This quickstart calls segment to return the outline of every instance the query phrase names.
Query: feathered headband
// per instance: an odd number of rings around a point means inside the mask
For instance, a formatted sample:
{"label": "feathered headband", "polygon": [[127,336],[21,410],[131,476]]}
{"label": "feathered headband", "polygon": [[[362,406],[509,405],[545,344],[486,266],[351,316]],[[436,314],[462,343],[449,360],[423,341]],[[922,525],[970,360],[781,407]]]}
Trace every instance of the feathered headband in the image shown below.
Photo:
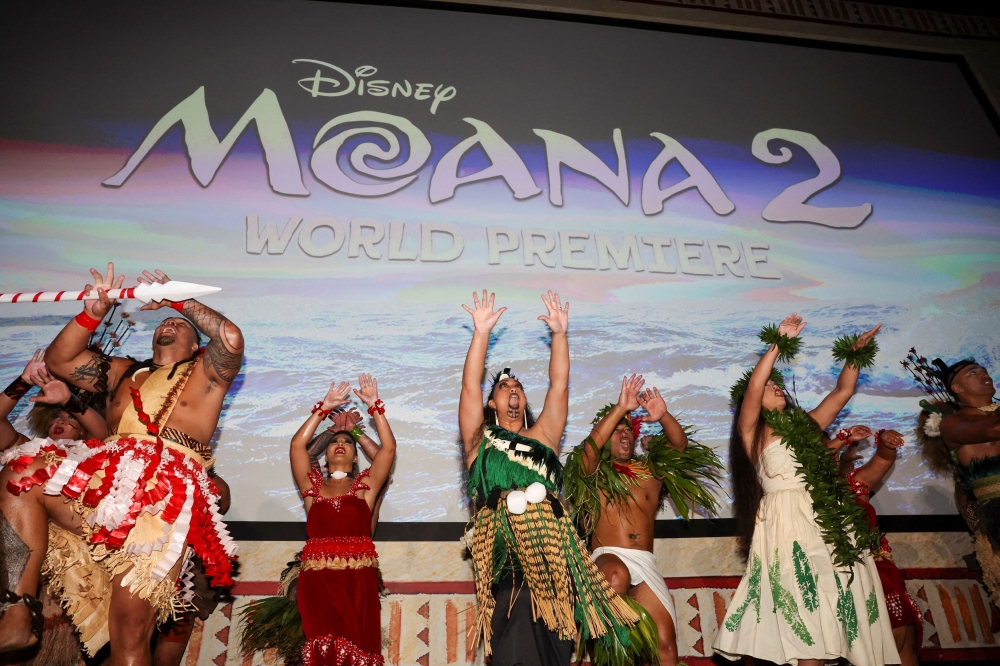
{"label": "feathered headband", "polygon": [[[908,370],[917,382],[921,389],[936,402],[948,403],[958,408],[957,399],[951,388],[952,383],[959,372],[971,365],[977,365],[976,361],[971,358],[961,360],[949,366],[940,357],[928,362],[927,358],[918,354],[915,348],[911,348],[905,360],[901,361],[901,365]],[[921,406],[927,411],[940,411],[931,404],[921,400]]]}

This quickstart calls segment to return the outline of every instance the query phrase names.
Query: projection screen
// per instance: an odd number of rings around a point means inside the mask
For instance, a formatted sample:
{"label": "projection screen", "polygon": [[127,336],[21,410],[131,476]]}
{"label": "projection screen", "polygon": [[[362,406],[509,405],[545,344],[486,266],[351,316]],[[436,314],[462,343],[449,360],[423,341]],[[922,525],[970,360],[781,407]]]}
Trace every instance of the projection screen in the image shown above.
{"label": "projection screen", "polygon": [[[304,515],[288,467],[288,441],[330,382],[374,373],[399,443],[397,467],[380,516],[384,522],[466,521],[456,410],[472,319],[460,308],[476,289],[490,289],[505,307],[488,357],[489,373],[511,366],[537,409],[545,396],[548,353],[540,294],[551,289],[570,302],[571,399],[563,453],[586,437],[594,412],[616,398],[622,374],[636,372],[662,391],[672,412],[725,458],[731,422],[728,388],[764,349],[755,336],[760,327],[797,311],[808,321],[799,358],[780,367],[801,404],[812,407],[834,386],[839,368],[829,353],[834,338],[882,323],[881,350],[838,424],[898,429],[907,436],[900,459],[874,503],[882,514],[952,514],[951,481],[928,470],[913,434],[920,395],[900,364],[909,349],[950,360],[972,356],[992,370],[1000,353],[997,291],[1000,281],[1000,137],[958,60],[903,52],[881,52],[539,18],[349,4],[219,2],[211,3],[49,5],[35,20],[4,28],[0,107],[0,292],[83,288],[90,269],[112,261],[132,285],[140,270],[160,268],[174,278],[224,288],[204,301],[237,322],[246,337],[246,363],[229,397],[214,442],[217,472],[232,486],[234,521],[302,521]],[[0,305],[0,367],[9,379],[77,313],[75,304]],[[137,327],[118,352],[146,359],[159,313],[137,313]],[[26,403],[15,416],[25,426]]]}

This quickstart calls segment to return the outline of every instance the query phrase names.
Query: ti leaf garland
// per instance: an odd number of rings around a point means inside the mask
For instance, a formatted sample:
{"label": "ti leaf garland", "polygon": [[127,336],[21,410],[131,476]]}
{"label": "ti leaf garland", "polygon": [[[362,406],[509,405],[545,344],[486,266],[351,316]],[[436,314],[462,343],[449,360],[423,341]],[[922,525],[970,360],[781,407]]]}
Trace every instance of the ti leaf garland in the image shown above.
{"label": "ti leaf garland", "polygon": [[602,495],[612,504],[623,506],[633,498],[631,489],[640,485],[644,472],[660,480],[664,484],[660,496],[669,496],[684,520],[689,520],[693,507],[697,506],[714,515],[719,509],[718,501],[709,489],[709,485],[719,486],[720,476],[725,470],[714,450],[690,438],[694,430],[685,426],[685,433],[689,435],[686,451],[680,451],[670,446],[665,434],[654,435],[649,442],[649,453],[632,459],[632,467],[638,474],[632,476],[616,469],[610,445],[599,450],[598,468],[592,475],[585,472],[583,461],[584,448],[589,446],[597,449],[596,444],[589,437],[569,454],[565,468],[565,495],[572,508],[574,519],[586,537],[592,534],[602,512]]}
{"label": "ti leaf garland", "polygon": [[832,350],[832,357],[838,361],[844,361],[853,368],[860,370],[874,366],[874,358],[879,349],[877,341],[873,338],[865,345],[858,349],[853,348],[860,335],[854,334],[839,337],[835,341]]}
{"label": "ti leaf garland", "polygon": [[826,543],[832,546],[835,565],[846,570],[862,560],[864,554],[879,546],[881,536],[877,528],[873,529],[863,508],[856,501],[847,481],[839,475],[836,463],[828,448],[823,445],[821,432],[808,413],[798,407],[784,410],[764,410],[763,415],[767,423],[791,451],[798,466],[796,473],[803,481],[810,495],[817,522]]}
{"label": "ti leaf garland", "polygon": [[768,324],[762,328],[758,336],[761,341],[769,345],[775,345],[779,351],[777,360],[783,362],[791,361],[798,352],[801,346],[801,339],[797,337],[790,337],[779,332],[779,327],[773,324]]}
{"label": "ti leaf garland", "polygon": [[[748,387],[749,381],[753,373],[753,369],[749,369],[744,372],[742,377],[730,388],[730,396],[731,400],[734,404],[738,404],[743,398]],[[777,369],[773,368],[769,379],[782,388],[785,388],[784,378]]]}

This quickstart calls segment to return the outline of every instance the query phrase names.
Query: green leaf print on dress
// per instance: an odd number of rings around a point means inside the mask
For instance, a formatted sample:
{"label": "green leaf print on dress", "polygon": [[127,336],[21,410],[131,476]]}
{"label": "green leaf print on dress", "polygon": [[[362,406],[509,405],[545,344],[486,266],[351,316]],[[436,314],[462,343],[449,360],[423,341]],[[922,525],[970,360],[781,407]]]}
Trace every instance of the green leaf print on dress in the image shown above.
{"label": "green leaf print on dress", "polygon": [[747,595],[744,601],[730,616],[725,622],[724,627],[731,632],[736,632],[748,607],[752,603],[755,607],[757,624],[760,622],[760,598],[761,592],[760,587],[762,572],[762,565],[760,559],[756,554],[752,555],[750,574],[748,580],[748,586]]}
{"label": "green leaf print on dress", "polygon": [[849,649],[853,647],[853,643],[857,638],[859,633],[857,612],[852,592],[850,587],[844,588],[841,583],[838,573],[834,572],[838,590],[837,615],[845,631]]}
{"label": "green leaf print on dress", "polygon": [[796,601],[792,593],[782,586],[780,572],[780,561],[777,547],[774,553],[774,562],[769,567],[769,580],[771,588],[774,608],[774,612],[781,610],[783,616],[795,635],[808,646],[812,646],[814,642],[808,629],[801,618]]}
{"label": "green leaf print on dress", "polygon": [[818,593],[816,582],[819,576],[814,576],[808,557],[798,542],[793,540],[793,560],[795,576],[803,603],[807,611],[814,613],[819,608]]}
{"label": "green leaf print on dress", "polygon": [[869,625],[873,625],[878,619],[880,615],[878,605],[878,601],[875,588],[873,588],[870,593],[866,602],[868,619]]}

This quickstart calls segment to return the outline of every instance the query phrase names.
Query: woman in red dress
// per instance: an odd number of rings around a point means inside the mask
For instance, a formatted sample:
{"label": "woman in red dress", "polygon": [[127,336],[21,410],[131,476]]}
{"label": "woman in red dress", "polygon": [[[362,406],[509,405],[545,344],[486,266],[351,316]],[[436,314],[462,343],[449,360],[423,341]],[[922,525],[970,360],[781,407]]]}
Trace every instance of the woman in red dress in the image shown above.
{"label": "woman in red dress", "polygon": [[[842,475],[846,476],[857,501],[865,510],[873,527],[877,525],[876,511],[869,500],[872,491],[883,479],[895,462],[898,448],[904,444],[903,438],[897,431],[881,430],[875,433],[876,452],[871,459],[859,467],[854,467],[861,458],[858,448],[859,443],[872,436],[871,430],[864,426],[854,426],[838,433],[837,438],[847,443],[841,454],[840,462]],[[916,666],[918,662],[918,652],[922,639],[922,621],[919,607],[914,599],[908,594],[903,577],[893,561],[888,540],[883,535],[879,552],[874,553],[875,564],[879,574],[891,623],[892,631],[901,660],[901,666]]]}
{"label": "woman in red dress", "polygon": [[376,380],[369,375],[362,375],[354,392],[368,407],[381,443],[369,469],[359,474],[356,438],[352,430],[333,433],[326,448],[327,475],[310,464],[310,442],[318,426],[331,412],[348,403],[349,383],[332,384],[324,399],[316,403],[310,416],[291,440],[290,455],[293,475],[304,500],[308,538],[301,556],[302,565],[297,590],[297,601],[306,641],[303,651],[303,666],[383,666],[376,550],[370,537],[373,506],[390,472],[395,456],[395,440],[384,414],[384,404],[378,397]]}

